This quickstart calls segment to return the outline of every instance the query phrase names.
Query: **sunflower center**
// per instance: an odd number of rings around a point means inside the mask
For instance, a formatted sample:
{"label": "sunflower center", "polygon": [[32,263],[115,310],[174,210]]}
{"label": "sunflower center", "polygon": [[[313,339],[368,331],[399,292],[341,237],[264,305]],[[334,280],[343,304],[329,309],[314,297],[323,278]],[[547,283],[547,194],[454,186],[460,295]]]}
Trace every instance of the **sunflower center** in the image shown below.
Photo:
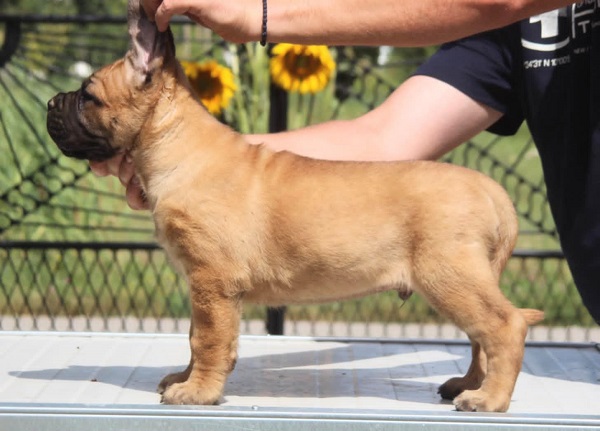
{"label": "sunflower center", "polygon": [[193,79],[194,82],[192,84],[198,93],[201,98],[206,99],[213,98],[221,95],[224,92],[222,80],[217,77],[213,76],[210,70],[200,70],[197,74]]}
{"label": "sunflower center", "polygon": [[303,79],[317,73],[321,65],[321,62],[319,58],[311,55],[299,55],[293,52],[289,52],[285,54],[284,60],[286,67],[290,74],[295,76],[300,79]]}

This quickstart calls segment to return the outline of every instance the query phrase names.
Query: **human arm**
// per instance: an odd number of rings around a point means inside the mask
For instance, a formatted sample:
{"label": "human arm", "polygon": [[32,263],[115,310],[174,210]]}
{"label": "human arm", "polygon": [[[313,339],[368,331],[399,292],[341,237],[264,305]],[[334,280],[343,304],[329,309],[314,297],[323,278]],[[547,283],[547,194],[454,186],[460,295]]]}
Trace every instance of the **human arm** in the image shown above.
{"label": "human arm", "polygon": [[[382,161],[417,159],[435,159],[487,128],[501,117],[501,113],[472,99],[448,84],[434,78],[418,75],[408,79],[380,106],[362,116],[352,120],[337,120],[295,130],[273,134],[247,135],[248,141],[254,144],[264,143],[268,147],[277,151],[285,150],[309,157],[333,160]],[[139,184],[135,180],[133,166],[126,157],[120,155],[106,162],[91,164],[92,170],[102,176],[111,174],[117,176],[126,187],[126,199],[133,209],[147,208]]]}
{"label": "human arm", "polygon": [[503,114],[473,99],[442,81],[428,76],[417,75],[410,78],[399,87],[378,107],[362,116],[352,120],[335,120],[300,129],[273,134],[255,135],[248,135],[247,139],[253,143],[262,143],[277,151],[285,150],[313,158],[333,160],[386,161],[417,159],[436,159],[495,123]]}
{"label": "human arm", "polygon": [[[300,1],[278,0],[268,0],[268,41],[309,44],[418,46],[439,44],[491,29],[501,27],[528,17],[572,4],[570,0],[403,0],[399,1],[383,0],[306,0]],[[150,17],[155,17],[159,29],[165,30],[171,17],[175,15],[186,15],[195,21],[213,30],[227,40],[234,42],[259,41],[261,33],[262,9],[260,0],[223,1],[219,0],[143,0],[144,6]]]}

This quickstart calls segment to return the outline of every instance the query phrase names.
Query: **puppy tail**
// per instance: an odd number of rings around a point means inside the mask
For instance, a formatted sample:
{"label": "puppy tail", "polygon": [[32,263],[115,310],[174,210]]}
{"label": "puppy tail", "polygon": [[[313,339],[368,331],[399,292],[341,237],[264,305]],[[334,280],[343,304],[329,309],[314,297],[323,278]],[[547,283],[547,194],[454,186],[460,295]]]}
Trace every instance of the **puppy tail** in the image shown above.
{"label": "puppy tail", "polygon": [[528,326],[534,325],[540,322],[544,319],[545,316],[543,311],[538,310],[534,309],[519,309],[522,315],[525,319]]}

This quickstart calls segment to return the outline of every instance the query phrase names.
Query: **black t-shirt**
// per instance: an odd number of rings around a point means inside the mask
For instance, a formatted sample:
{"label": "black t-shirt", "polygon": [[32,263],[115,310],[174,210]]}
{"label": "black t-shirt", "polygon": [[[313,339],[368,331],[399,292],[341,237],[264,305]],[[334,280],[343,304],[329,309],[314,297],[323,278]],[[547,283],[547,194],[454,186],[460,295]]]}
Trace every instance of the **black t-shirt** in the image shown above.
{"label": "black t-shirt", "polygon": [[417,74],[430,76],[448,83],[474,99],[504,113],[503,117],[488,130],[503,135],[514,134],[523,121],[527,122],[541,159],[546,183],[549,202],[567,261],[584,302],[596,321],[600,322],[600,3],[595,2],[582,2],[528,19],[510,26],[446,44],[425,64],[418,69]]}

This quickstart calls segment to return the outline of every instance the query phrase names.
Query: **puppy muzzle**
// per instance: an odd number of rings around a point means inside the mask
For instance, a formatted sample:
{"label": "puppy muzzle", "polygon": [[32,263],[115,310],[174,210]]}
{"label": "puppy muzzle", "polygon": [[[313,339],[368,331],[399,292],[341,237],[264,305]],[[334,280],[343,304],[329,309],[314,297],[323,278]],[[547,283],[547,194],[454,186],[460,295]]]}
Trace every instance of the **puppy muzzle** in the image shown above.
{"label": "puppy muzzle", "polygon": [[80,93],[76,92],[60,93],[48,101],[47,124],[48,133],[64,155],[75,158],[96,161],[103,161],[113,156],[118,152],[110,144],[108,139],[98,131],[89,130],[81,120],[79,103]]}

